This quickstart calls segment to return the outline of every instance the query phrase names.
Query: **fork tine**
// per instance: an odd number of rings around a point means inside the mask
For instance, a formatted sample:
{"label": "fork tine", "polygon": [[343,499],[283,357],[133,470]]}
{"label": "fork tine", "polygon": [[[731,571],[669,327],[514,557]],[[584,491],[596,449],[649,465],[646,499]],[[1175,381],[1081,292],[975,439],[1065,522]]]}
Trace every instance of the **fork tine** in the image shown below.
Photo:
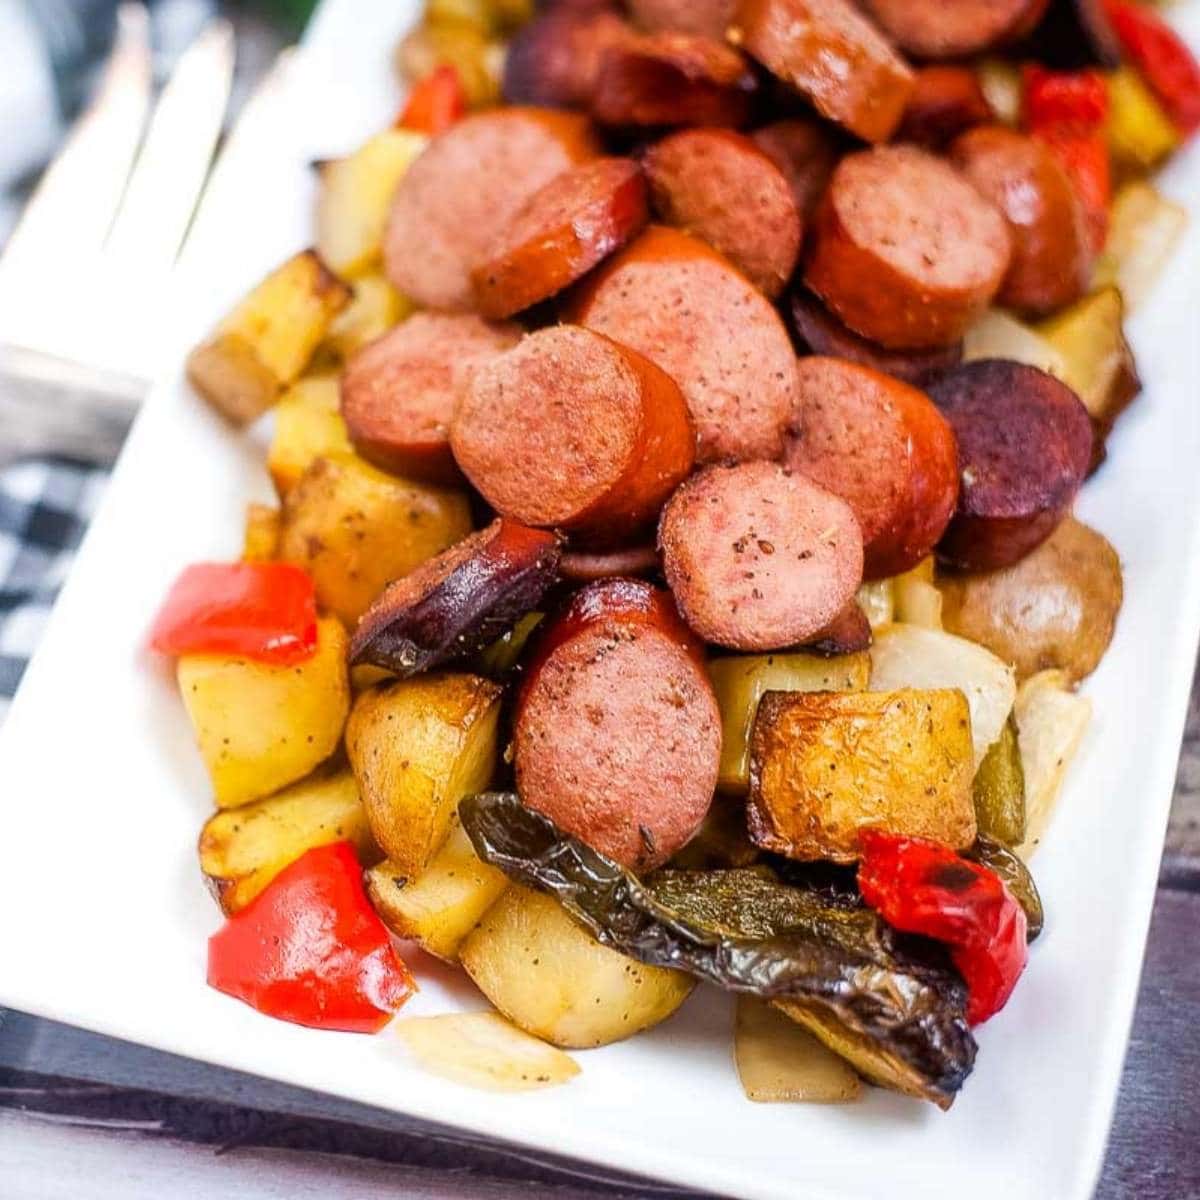
{"label": "fork tine", "polygon": [[116,39],[96,98],[72,130],[59,154],[47,169],[0,258],[0,301],[20,300],[30,280],[71,262],[81,255],[94,255],[101,249],[124,190],[144,126],[152,84],[148,13],[143,3],[123,3],[119,9]]}
{"label": "fork tine", "polygon": [[234,66],[234,41],[232,27],[222,18],[209,23],[180,58],[154,110],[123,199],[105,246],[106,265],[129,276],[164,276],[174,262],[206,178],[227,107]]}

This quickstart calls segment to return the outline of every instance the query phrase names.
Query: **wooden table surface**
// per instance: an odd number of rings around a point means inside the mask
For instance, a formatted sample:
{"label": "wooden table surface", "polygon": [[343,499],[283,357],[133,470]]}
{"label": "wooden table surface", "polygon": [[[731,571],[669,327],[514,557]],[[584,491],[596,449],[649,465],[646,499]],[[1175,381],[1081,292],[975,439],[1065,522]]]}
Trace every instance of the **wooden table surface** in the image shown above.
{"label": "wooden table surface", "polygon": [[[492,1200],[550,1191],[562,1200],[686,1195],[672,1188],[626,1180],[473,1140],[381,1112],[100,1038],[13,1012],[0,1017],[0,1196],[4,1200],[160,1200],[161,1196],[235,1195],[239,1200],[456,1196]],[[1193,695],[1132,1039],[1097,1200],[1187,1200],[1200,1194],[1200,1037],[1200,956],[1194,951],[1200,920],[1200,677]]]}

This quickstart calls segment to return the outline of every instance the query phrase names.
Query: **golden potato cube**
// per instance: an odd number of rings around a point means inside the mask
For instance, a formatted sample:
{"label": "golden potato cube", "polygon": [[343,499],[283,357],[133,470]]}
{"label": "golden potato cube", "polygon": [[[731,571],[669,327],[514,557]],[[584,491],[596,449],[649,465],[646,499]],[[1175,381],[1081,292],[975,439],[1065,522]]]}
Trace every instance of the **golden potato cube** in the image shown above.
{"label": "golden potato cube", "polygon": [[258,503],[251,503],[247,506],[244,530],[242,560],[249,562],[268,562],[275,559],[278,549],[281,527],[281,513],[277,507]]}
{"label": "golden potato cube", "polygon": [[620,1040],[661,1022],[678,1008],[694,988],[695,980],[684,973],[642,964],[600,944],[551,897],[513,885],[495,903],[460,948],[460,960],[474,982],[494,1006],[526,1032],[560,1047],[592,1048]]}
{"label": "golden potato cube", "polygon": [[740,1083],[748,1099],[762,1103],[798,1102],[821,1103],[842,1103],[859,1099],[863,1091],[862,1081],[848,1063],[828,1048],[813,1034],[764,1000],[748,995],[737,996],[735,1023],[735,1059]]}
{"label": "golden potato cube", "polygon": [[347,157],[326,162],[320,171],[320,191],[317,208],[317,250],[334,271],[348,278],[364,273],[379,261],[384,231],[392,200],[400,180],[428,143],[428,136],[410,130],[388,129],[375,135]]}
{"label": "golden potato cube", "polygon": [[324,345],[339,360],[349,359],[352,355],[408,317],[414,310],[413,303],[400,293],[380,274],[369,274],[355,281],[352,301],[335,319],[330,328]]}
{"label": "golden potato cube", "polygon": [[204,826],[199,841],[200,864],[208,885],[226,914],[232,915],[250,903],[282,869],[311,848],[344,840],[352,842],[362,863],[376,862],[380,855],[372,837],[356,783],[350,771],[344,770],[307,779],[277,794],[233,810],[216,812]]}
{"label": "golden potato cube", "polygon": [[188,359],[186,374],[197,391],[226,417],[237,424],[249,424],[274,403],[282,389],[300,375],[327,332],[334,317],[350,300],[348,287],[330,271],[314,251],[307,250],[292,257],[261,281],[219,325],[211,338],[193,350]]}
{"label": "golden potato cube", "polygon": [[751,732],[760,700],[767,691],[858,691],[867,688],[870,670],[870,656],[863,652],[831,658],[802,653],[780,653],[754,656],[734,655],[709,661],[709,671],[722,719],[722,748],[717,785],[721,790],[744,795],[749,785],[749,745]]}
{"label": "golden potato cube", "polygon": [[1152,291],[1161,273],[1172,259],[1178,242],[1188,223],[1188,212],[1183,206],[1165,197],[1145,180],[1132,180],[1117,191],[1111,206],[1109,230],[1105,246],[1094,267],[1092,283],[1096,289],[1112,284],[1118,288],[1128,313],[1134,312]]}
{"label": "golden potato cube", "polygon": [[367,892],[379,915],[391,931],[401,938],[416,940],[426,952],[447,961],[457,961],[459,945],[508,886],[507,875],[479,859],[455,811],[446,839],[427,867],[414,878],[408,877],[387,859],[366,873]]}
{"label": "golden potato cube", "polygon": [[498,757],[497,732],[502,690],[496,683],[478,676],[457,673],[424,675],[362,692],[355,700],[346,729],[346,748],[375,838],[398,874],[417,880],[445,842],[461,798],[485,790],[492,780]]}
{"label": "golden potato cube", "polygon": [[1150,170],[1173,152],[1178,145],[1180,134],[1142,78],[1141,73],[1133,66],[1122,66],[1108,76],[1109,110],[1106,133],[1114,165],[1120,173],[1143,173]]}
{"label": "golden potato cube", "polygon": [[1124,303],[1117,287],[1109,286],[1094,292],[1039,325],[1039,333],[1061,353],[1064,364],[1063,380],[1074,390],[1102,432],[1107,432],[1121,412],[1139,392],[1141,386],[1132,351],[1124,335]]}
{"label": "golden potato cube", "polygon": [[351,627],[386,585],[466,536],[471,530],[470,505],[464,492],[409,481],[386,473],[349,454],[329,454],[314,460],[285,498],[280,558],[304,566],[313,575],[319,603]]}
{"label": "golden potato cube", "polygon": [[500,96],[500,78],[503,68],[503,44],[488,39],[483,30],[464,22],[448,22],[437,24],[426,22],[417,26],[401,40],[396,51],[396,64],[401,77],[410,84],[416,84],[430,75],[440,66],[449,65],[455,67],[472,109],[496,103]]}
{"label": "golden potato cube", "polygon": [[349,454],[353,451],[340,410],[339,382],[336,374],[326,373],[302,378],[292,385],[279,400],[274,413],[274,430],[267,457],[268,470],[278,494],[283,498],[292,489],[313,461],[322,456]]}
{"label": "golden potato cube", "polygon": [[761,702],[752,737],[748,823],[752,839],[762,847],[801,860],[827,859],[848,864],[857,860],[859,831],[870,826],[901,835],[928,837],[958,848],[967,848],[977,836],[972,791],[974,769],[970,714],[966,698],[958,689],[905,690],[890,692],[768,692]]}
{"label": "golden potato cube", "polygon": [[177,663],[177,680],[212,782],[217,807],[232,808],[254,801],[304,777],[337,748],[349,709],[349,689],[346,666],[347,636],[339,622],[328,617],[318,622],[318,647],[313,657],[295,666],[279,666],[225,655],[184,655]]}

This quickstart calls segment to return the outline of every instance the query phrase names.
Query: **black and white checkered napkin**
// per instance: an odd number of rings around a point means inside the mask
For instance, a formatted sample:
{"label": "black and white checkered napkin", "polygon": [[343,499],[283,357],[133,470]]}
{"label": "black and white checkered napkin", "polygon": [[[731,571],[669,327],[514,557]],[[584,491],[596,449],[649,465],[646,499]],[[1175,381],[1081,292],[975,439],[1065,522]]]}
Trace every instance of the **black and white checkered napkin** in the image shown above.
{"label": "black and white checkered napkin", "polygon": [[30,460],[0,470],[0,721],[46,624],[55,598],[70,569],[78,544],[98,503],[109,475],[106,470],[59,461]]}

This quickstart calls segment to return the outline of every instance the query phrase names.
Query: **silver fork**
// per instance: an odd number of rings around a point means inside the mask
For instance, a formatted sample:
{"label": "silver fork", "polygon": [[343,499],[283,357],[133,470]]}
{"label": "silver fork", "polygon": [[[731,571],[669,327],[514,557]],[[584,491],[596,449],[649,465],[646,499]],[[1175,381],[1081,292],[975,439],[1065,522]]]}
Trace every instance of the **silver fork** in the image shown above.
{"label": "silver fork", "polygon": [[57,454],[103,464],[114,458],[156,367],[165,291],[210,167],[228,103],[234,60],[233,32],[225,20],[213,20],[181,56],[155,104],[153,100],[149,16],[143,3],[124,3],[119,9],[116,39],[97,94],[46,171],[0,258],[0,464],[26,455]]}

